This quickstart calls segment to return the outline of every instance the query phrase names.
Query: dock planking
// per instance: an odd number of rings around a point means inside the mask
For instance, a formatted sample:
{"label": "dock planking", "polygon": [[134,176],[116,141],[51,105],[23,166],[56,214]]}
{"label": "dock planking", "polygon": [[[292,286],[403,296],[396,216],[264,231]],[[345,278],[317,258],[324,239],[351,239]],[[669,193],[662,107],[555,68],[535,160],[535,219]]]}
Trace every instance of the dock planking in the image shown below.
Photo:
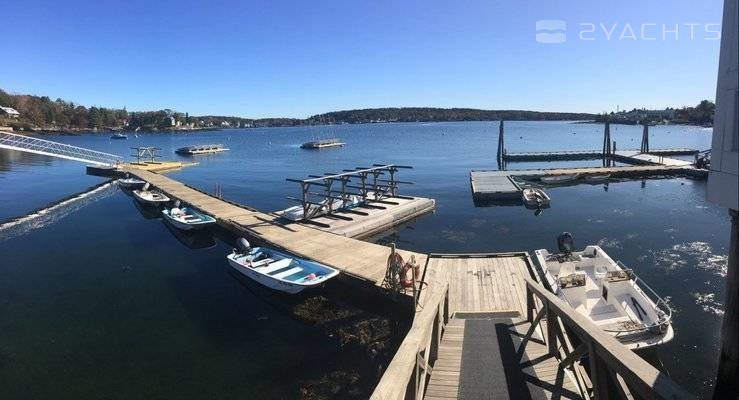
{"label": "dock planking", "polygon": [[[163,175],[143,170],[131,169],[122,171],[143,180],[171,197],[193,206],[205,213],[214,217],[219,225],[238,235],[243,236],[265,245],[284,250],[297,256],[313,260],[336,268],[344,274],[376,286],[381,286],[385,274],[387,259],[391,250],[387,247],[332,233],[302,224],[286,224],[273,215],[263,213],[249,207],[239,205],[216,198]],[[426,255],[408,251],[398,250],[405,260],[414,256],[420,265],[425,265]]]}

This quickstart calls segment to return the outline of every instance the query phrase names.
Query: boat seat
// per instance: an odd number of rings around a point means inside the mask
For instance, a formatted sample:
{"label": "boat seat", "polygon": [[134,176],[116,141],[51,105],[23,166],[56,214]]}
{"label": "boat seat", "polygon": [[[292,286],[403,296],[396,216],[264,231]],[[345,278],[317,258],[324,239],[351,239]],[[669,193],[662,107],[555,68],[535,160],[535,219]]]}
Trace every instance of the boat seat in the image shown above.
{"label": "boat seat", "polygon": [[252,263],[251,266],[253,268],[264,266],[273,262],[275,261],[271,258],[264,258],[266,259],[259,260],[257,261]]}
{"label": "boat seat", "polygon": [[268,264],[268,265],[261,267],[259,270],[260,273],[268,274],[270,273],[289,266],[292,261],[293,260],[289,258],[284,258],[286,259],[281,259],[276,261],[268,259],[272,261],[261,265]]}
{"label": "boat seat", "polygon": [[292,268],[274,275],[273,276],[274,278],[281,279],[299,272],[303,270],[303,268],[299,267],[296,267]]}

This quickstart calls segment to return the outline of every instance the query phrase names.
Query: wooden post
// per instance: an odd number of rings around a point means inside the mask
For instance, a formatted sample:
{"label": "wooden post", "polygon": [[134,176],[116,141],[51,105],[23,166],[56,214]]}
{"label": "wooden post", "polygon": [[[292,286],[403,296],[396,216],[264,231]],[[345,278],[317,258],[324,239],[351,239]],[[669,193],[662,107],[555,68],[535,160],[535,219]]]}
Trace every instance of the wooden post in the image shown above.
{"label": "wooden post", "polygon": [[648,122],[644,122],[643,127],[643,133],[641,147],[640,151],[643,153],[648,153],[649,151]]}
{"label": "wooden post", "polygon": [[309,185],[309,183],[303,182],[301,182],[302,202],[303,212],[304,210],[303,216],[303,220],[307,220],[308,218],[309,205],[307,202],[307,193]]}
{"label": "wooden post", "polygon": [[550,356],[554,356],[558,355],[557,340],[557,335],[556,330],[558,325],[556,316],[547,303],[545,307],[547,309],[546,313],[547,323],[547,339],[548,351]]}
{"label": "wooden post", "polygon": [[501,119],[499,123],[499,136],[498,140],[497,159],[501,165],[504,161],[504,121]]}
{"label": "wooden post", "polygon": [[715,399],[736,399],[739,395],[739,284],[739,211],[730,209],[731,223],[731,235],[726,278],[726,290],[725,311],[721,331],[721,341],[722,345],[719,357],[719,365],[713,397]]}
{"label": "wooden post", "polygon": [[595,350],[595,347],[591,340],[588,343],[588,355],[590,366],[590,372],[594,395],[595,400],[609,400],[608,374],[608,367],[598,355]]}

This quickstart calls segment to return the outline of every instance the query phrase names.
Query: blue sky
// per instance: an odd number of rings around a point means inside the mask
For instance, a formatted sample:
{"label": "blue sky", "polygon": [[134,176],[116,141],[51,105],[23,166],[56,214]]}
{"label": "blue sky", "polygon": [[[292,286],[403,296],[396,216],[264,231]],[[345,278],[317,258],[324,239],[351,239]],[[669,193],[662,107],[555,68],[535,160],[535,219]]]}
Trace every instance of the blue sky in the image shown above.
{"label": "blue sky", "polygon": [[[598,112],[620,108],[694,105],[702,99],[715,97],[719,42],[711,32],[721,20],[722,0],[625,0],[613,1],[579,0],[537,1],[500,0],[444,2],[438,1],[172,1],[26,0],[4,2],[0,30],[4,55],[0,65],[0,87],[6,91],[61,97],[81,104],[144,110],[168,108],[197,115],[212,114],[252,117],[282,116],[301,117],[334,110],[392,106],[418,106]],[[536,20],[565,20],[567,41],[548,45],[536,41]]]}

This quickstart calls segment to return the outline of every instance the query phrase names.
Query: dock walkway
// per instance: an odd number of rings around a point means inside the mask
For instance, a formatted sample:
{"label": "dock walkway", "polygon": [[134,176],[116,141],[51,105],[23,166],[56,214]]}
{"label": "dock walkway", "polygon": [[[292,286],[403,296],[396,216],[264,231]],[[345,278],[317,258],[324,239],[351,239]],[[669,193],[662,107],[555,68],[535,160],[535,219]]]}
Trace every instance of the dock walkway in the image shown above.
{"label": "dock walkway", "polygon": [[[165,176],[143,170],[132,169],[124,171],[147,182],[172,198],[181,200],[216,218],[218,224],[238,235],[247,237],[256,242],[287,251],[297,256],[307,258],[331,266],[352,277],[366,281],[376,286],[380,286],[385,276],[387,259],[390,253],[389,247],[358,240],[317,229],[303,224],[285,224],[275,216],[263,213],[248,207],[237,205],[211,196]],[[405,260],[414,255],[419,265],[425,265],[426,254],[398,250]]]}
{"label": "dock walkway", "polygon": [[581,399],[574,381],[564,370],[559,371],[555,357],[546,357],[547,347],[537,342],[528,345],[524,354],[516,355],[521,339],[531,325],[525,321],[526,307],[525,277],[533,278],[532,268],[525,253],[471,256],[464,255],[429,258],[429,268],[445,269],[449,277],[449,307],[453,313],[443,335],[438,354],[424,398],[434,400],[447,398],[469,399],[522,398],[546,398]]}

